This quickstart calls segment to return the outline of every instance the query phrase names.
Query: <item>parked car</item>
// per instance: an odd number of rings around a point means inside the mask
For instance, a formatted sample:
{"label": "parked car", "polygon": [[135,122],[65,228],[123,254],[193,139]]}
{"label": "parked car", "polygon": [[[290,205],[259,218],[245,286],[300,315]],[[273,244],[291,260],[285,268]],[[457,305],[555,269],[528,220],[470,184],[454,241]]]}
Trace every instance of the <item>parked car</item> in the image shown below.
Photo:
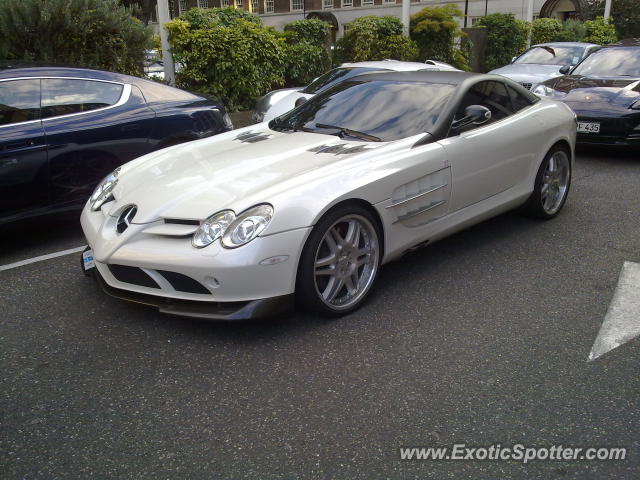
{"label": "parked car", "polygon": [[223,106],[218,101],[147,80],[119,74],[85,69],[39,67],[0,70],[0,224],[31,216],[81,208],[97,183],[117,166],[141,155],[175,144],[206,137],[232,129],[232,124]]}
{"label": "parked car", "polygon": [[640,146],[640,42],[624,41],[617,44],[607,45],[584,60],[567,75],[543,82],[534,89],[534,93],[562,101],[571,107],[577,115],[579,143]]}
{"label": "parked car", "polygon": [[534,45],[519,56],[513,58],[512,63],[503,67],[493,70],[488,73],[503,75],[519,83],[528,89],[549,79],[563,75],[561,68],[574,66],[601,47],[597,44],[578,42],[553,42]]}
{"label": "parked car", "polygon": [[194,317],[233,320],[259,317],[291,309],[295,293],[302,307],[327,316],[343,315],[358,308],[370,292],[382,264],[475,223],[524,204],[530,214],[546,219],[555,217],[564,205],[570,187],[576,126],[573,111],[563,103],[539,98],[505,77],[456,71],[374,72],[355,76],[326,90],[274,120],[144,156],[121,167],[101,183],[85,206],[80,220],[89,246],[83,254],[84,269],[93,273],[107,292],[117,297],[156,306],[163,312]]}
{"label": "parked car", "polygon": [[339,67],[331,70],[322,75],[305,87],[281,89],[270,92],[259,99],[252,114],[253,121],[257,123],[270,120],[294,108],[297,102],[306,100],[339,82],[365,72],[388,71],[445,70],[459,70],[454,67],[443,62],[428,60],[424,63],[414,62],[406,62],[394,60],[376,61],[345,63]]}

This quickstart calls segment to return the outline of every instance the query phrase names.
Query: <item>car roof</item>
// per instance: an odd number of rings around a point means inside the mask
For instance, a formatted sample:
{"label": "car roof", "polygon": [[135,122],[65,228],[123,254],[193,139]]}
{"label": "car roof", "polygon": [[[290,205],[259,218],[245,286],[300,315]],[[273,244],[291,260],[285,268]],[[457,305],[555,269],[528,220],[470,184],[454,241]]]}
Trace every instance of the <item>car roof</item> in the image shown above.
{"label": "car roof", "polygon": [[135,83],[138,79],[134,77],[118,73],[90,69],[50,66],[27,67],[23,68],[20,67],[16,68],[9,66],[10,68],[0,69],[0,79],[49,76],[58,77],[76,77],[97,80],[101,80],[131,83]]}
{"label": "car roof", "polygon": [[548,43],[543,43],[532,45],[532,47],[545,46],[552,46],[550,47],[559,46],[557,47],[564,46],[573,46],[580,47],[599,46],[598,44],[583,42],[546,42]]}
{"label": "car roof", "polygon": [[371,61],[347,63],[342,64],[341,67],[346,68],[377,68],[398,71],[436,70],[434,68],[444,68],[444,65],[436,65],[427,63],[413,62],[409,62],[387,59],[388,60],[376,61]]}
{"label": "car roof", "polygon": [[359,80],[374,81],[380,80],[385,81],[402,81],[432,83],[444,83],[457,85],[468,79],[473,77],[504,80],[503,77],[478,73],[455,70],[446,70],[442,71],[430,70],[418,70],[414,71],[393,71],[366,73],[353,77],[347,81]]}

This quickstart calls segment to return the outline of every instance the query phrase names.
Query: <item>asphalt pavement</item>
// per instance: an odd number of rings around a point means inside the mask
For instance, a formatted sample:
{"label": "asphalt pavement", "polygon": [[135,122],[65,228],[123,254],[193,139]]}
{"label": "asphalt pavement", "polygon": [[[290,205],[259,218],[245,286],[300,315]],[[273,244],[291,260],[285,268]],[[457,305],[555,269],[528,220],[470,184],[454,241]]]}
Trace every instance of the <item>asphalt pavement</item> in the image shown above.
{"label": "asphalt pavement", "polygon": [[[640,339],[634,339],[592,362],[586,361],[611,300],[624,261],[640,262],[640,154],[588,150],[579,153],[570,197],[561,215],[550,222],[537,221],[509,212],[385,266],[373,295],[361,310],[345,318],[330,321],[300,313],[267,321],[232,324],[209,323],[163,315],[152,309],[106,297],[80,270],[77,253],[0,272],[0,479],[100,478],[279,479],[401,479],[640,479]],[[400,461],[400,446],[447,446],[457,443],[478,446],[523,444],[527,446],[627,447],[626,461],[534,461],[526,465],[513,461]],[[0,265],[83,245],[76,215],[18,223],[0,230]]]}

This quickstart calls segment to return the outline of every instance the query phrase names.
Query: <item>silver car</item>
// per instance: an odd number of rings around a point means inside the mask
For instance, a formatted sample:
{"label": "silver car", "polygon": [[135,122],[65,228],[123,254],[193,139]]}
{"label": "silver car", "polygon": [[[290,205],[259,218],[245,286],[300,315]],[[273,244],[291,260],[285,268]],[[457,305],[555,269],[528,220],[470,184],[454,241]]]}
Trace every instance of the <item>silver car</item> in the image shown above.
{"label": "silver car", "polygon": [[489,74],[498,74],[509,78],[530,89],[540,83],[555,77],[563,75],[573,66],[601,47],[599,45],[580,42],[554,42],[534,45],[518,57],[514,57],[511,64],[492,70]]}

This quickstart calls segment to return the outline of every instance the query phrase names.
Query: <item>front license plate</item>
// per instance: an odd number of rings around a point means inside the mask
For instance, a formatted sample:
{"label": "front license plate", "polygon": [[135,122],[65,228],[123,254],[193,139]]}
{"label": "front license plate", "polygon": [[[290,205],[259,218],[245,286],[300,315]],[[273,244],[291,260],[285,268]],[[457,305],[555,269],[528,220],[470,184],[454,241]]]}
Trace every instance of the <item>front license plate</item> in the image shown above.
{"label": "front license plate", "polygon": [[580,133],[599,133],[600,131],[600,123],[592,122],[579,122],[578,125],[577,131]]}
{"label": "front license plate", "polygon": [[84,271],[88,271],[94,268],[95,268],[95,261],[93,255],[92,249],[88,249],[83,252],[82,256],[82,260]]}

